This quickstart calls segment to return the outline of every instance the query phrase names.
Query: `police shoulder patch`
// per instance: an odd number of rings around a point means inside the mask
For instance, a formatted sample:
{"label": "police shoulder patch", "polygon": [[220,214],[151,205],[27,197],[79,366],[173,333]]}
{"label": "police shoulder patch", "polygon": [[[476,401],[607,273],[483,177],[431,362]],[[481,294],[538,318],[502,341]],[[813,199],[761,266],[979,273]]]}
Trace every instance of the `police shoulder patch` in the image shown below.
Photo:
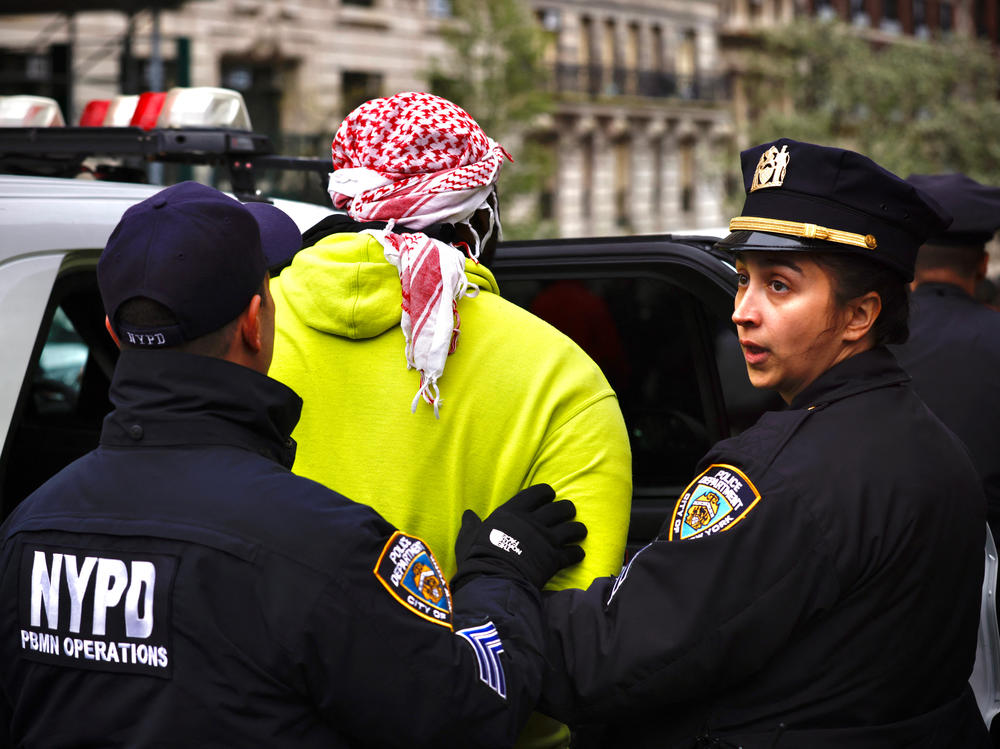
{"label": "police shoulder patch", "polygon": [[452,608],[450,591],[439,565],[425,542],[418,538],[396,531],[385,545],[374,568],[374,574],[386,589],[397,601],[417,615],[434,623],[452,629]]}
{"label": "police shoulder patch", "polygon": [[683,540],[728,530],[741,521],[757,503],[762,496],[747,476],[736,467],[725,464],[712,464],[689,484],[676,504],[669,531],[668,540]]}

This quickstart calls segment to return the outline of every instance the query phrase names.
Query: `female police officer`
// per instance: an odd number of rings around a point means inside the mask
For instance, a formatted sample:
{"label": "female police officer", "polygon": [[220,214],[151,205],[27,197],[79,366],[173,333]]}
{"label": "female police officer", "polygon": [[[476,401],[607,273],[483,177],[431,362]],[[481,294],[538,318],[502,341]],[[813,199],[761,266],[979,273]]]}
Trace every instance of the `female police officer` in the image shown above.
{"label": "female police officer", "polygon": [[746,203],[720,247],[733,251],[739,279],[734,316],[752,384],[776,390],[789,405],[785,411],[766,413],[751,429],[718,444],[707,455],[655,541],[638,553],[617,578],[602,578],[585,591],[554,592],[546,600],[551,652],[541,708],[566,722],[608,720],[614,746],[868,748],[989,746],[968,680],[974,659],[983,564],[984,500],[965,450],[912,392],[907,377],[883,344],[906,338],[906,288],[921,239],[950,220],[933,200],[857,153],[782,139],[742,153]]}

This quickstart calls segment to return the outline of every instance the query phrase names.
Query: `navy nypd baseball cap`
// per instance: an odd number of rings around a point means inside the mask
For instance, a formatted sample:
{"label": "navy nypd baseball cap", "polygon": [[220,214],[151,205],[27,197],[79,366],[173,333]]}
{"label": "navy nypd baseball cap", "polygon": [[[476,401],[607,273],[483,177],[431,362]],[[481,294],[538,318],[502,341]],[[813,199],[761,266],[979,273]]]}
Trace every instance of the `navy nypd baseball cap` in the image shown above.
{"label": "navy nypd baseball cap", "polygon": [[962,174],[927,175],[911,174],[906,180],[935,199],[951,213],[954,220],[943,232],[931,234],[926,243],[943,246],[966,247],[981,250],[1000,227],[1000,188],[984,185]]}
{"label": "navy nypd baseball cap", "polygon": [[[144,347],[172,347],[222,328],[240,314],[259,289],[269,269],[285,264],[301,247],[301,235],[293,219],[272,204],[252,202],[244,204],[208,186],[188,181],[167,188],[127,209],[111,235],[98,262],[97,275],[105,310],[120,341]],[[123,326],[116,316],[122,303],[137,297],[149,298],[165,306],[176,317],[177,325],[138,328]]]}
{"label": "navy nypd baseball cap", "polygon": [[783,138],[742,151],[741,164],[747,196],[741,214],[730,221],[730,234],[715,246],[723,250],[814,251],[845,253],[865,257],[894,269],[908,281],[912,279],[917,250],[929,235],[942,232],[952,220],[948,212],[924,191],[888,171],[863,155],[844,149],[816,145]]}

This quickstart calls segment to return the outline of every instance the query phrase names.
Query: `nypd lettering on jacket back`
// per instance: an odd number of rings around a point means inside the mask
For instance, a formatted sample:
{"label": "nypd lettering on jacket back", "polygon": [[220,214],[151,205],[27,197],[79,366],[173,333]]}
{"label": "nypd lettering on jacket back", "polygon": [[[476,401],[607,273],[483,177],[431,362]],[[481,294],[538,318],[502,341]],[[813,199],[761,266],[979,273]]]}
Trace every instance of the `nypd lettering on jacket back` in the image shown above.
{"label": "nypd lettering on jacket back", "polygon": [[40,546],[28,543],[22,549],[19,582],[20,649],[23,656],[29,659],[56,665],[117,672],[146,674],[166,678],[171,677],[169,595],[177,560],[167,555],[137,554]]}

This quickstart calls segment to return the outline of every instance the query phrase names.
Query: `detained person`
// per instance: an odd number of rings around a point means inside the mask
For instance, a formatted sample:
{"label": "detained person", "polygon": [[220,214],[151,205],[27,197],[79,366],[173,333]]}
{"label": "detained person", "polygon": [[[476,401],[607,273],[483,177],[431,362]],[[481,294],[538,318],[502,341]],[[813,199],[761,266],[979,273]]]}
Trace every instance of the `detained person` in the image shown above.
{"label": "detained person", "polygon": [[617,577],[598,580],[587,589],[546,594],[550,658],[540,709],[570,724],[605,720],[616,745],[633,747],[866,748],[990,746],[968,681],[975,657],[985,534],[984,499],[979,479],[961,443],[925,406],[885,345],[907,338],[907,282],[912,278],[915,254],[925,237],[944,228],[951,218],[933,199],[858,153],[783,139],[749,149],[741,155],[747,201],[719,247],[731,252],[739,280],[733,315],[752,385],[777,391],[788,408],[764,414],[752,428],[711,448],[658,535]]}

